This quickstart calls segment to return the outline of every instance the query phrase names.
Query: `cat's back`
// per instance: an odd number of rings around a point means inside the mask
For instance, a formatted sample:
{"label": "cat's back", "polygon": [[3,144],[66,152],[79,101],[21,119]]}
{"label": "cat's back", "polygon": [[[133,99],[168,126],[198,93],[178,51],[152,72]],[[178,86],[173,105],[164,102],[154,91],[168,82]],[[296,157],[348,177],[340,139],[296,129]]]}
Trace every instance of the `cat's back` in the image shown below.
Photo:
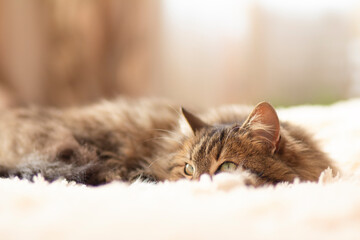
{"label": "cat's back", "polygon": [[45,145],[51,145],[65,130],[61,123],[60,118],[62,114],[60,110],[47,108],[31,107],[25,108],[5,109],[0,111],[0,159],[2,165],[15,164],[19,161],[19,157],[31,153],[35,153],[43,149]]}
{"label": "cat's back", "polygon": [[171,131],[176,126],[178,119],[178,114],[175,106],[163,100],[157,99],[141,99],[135,100],[123,98],[119,98],[111,101],[102,101],[93,105],[63,109],[33,107],[3,110],[0,113],[0,158],[3,165],[15,164],[24,156],[38,152],[45,152],[50,151],[60,145],[75,142],[79,140],[84,140],[105,145],[110,143],[115,144],[123,143],[131,140],[141,142],[145,139],[154,137],[161,130]]}
{"label": "cat's back", "polygon": [[162,99],[147,99],[149,98],[139,99],[119,98],[111,101],[105,100],[93,105],[77,108],[65,109],[63,119],[64,123],[71,127],[74,125],[74,127],[101,128],[134,130],[142,130],[165,126],[172,126],[177,122],[178,116],[178,107]]}

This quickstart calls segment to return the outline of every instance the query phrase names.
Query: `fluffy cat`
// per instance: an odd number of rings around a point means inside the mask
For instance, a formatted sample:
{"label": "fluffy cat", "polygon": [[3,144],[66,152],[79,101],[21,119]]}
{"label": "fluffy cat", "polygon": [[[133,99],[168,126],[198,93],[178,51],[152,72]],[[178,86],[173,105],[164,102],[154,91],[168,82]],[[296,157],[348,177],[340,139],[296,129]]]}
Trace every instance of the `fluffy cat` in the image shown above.
{"label": "fluffy cat", "polygon": [[135,100],[119,99],[115,101],[107,101],[87,107],[60,110],[35,108],[7,110],[0,113],[0,177],[17,177],[31,179],[37,174],[41,174],[49,181],[61,178],[89,185],[101,185],[115,180],[132,181],[140,178],[152,181],[177,180],[181,178],[198,179],[203,174],[213,175],[220,172],[237,171],[248,171],[252,176],[248,183],[255,186],[284,182],[292,182],[296,177],[303,181],[316,181],[322,171],[329,167],[335,169],[333,164],[304,130],[288,123],[279,122],[276,112],[270,104],[264,102],[259,104],[252,110],[242,106],[235,106],[209,110],[197,116],[182,108],[180,114],[176,111],[179,107],[169,105],[166,101],[145,99]]}

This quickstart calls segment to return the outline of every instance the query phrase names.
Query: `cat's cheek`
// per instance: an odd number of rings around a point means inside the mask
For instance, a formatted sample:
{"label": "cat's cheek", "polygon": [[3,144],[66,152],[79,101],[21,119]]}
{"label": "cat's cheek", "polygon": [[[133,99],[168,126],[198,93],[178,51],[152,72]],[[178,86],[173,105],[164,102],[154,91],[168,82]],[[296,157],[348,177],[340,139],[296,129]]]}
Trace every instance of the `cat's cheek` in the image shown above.
{"label": "cat's cheek", "polygon": [[170,177],[169,180],[172,181],[177,181],[181,179],[186,179],[186,177],[184,176],[177,176],[175,177]]}
{"label": "cat's cheek", "polygon": [[172,170],[169,175],[168,180],[171,181],[175,181],[185,178],[187,178],[187,176],[185,176],[185,175],[180,172],[182,171],[176,170]]}

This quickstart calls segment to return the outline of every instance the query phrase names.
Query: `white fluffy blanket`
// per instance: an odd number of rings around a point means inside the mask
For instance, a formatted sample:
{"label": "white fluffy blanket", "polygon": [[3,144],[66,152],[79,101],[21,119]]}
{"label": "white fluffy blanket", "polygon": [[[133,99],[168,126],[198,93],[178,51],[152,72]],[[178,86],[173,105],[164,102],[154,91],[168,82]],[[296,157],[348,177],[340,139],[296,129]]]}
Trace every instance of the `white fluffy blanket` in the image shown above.
{"label": "white fluffy blanket", "polygon": [[220,239],[360,239],[360,98],[328,106],[303,106],[278,110],[280,119],[294,122],[306,127],[315,134],[316,139],[320,141],[323,148],[337,163],[342,172],[341,176],[333,177],[329,171],[324,172],[317,183],[305,183],[281,184],[275,187],[250,188],[244,186],[240,176],[222,173],[211,180],[206,175],[198,182],[181,181],[172,183],[168,182],[158,184],[136,183],[129,185],[118,182],[95,188],[59,181],[49,184],[38,177],[34,183],[16,179],[0,179],[0,239]]}

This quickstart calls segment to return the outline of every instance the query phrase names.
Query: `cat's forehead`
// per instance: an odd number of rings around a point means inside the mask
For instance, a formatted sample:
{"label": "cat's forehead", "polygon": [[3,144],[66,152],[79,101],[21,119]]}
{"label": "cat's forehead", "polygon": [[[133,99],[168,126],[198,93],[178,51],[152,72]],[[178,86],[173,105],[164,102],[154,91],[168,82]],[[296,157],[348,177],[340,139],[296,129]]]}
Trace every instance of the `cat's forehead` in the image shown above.
{"label": "cat's forehead", "polygon": [[[237,124],[232,124],[230,125],[221,125],[209,127],[197,132],[192,139],[191,143],[190,154],[190,160],[194,160],[201,159],[211,154],[215,154],[216,155],[220,153],[222,147],[230,140],[231,136],[235,134],[239,130],[240,126]],[[219,156],[214,156],[217,157]]]}
{"label": "cat's forehead", "polygon": [[236,123],[231,123],[233,124],[223,124],[215,125],[205,128],[200,131],[196,132],[194,139],[196,141],[200,141],[204,139],[205,138],[209,139],[212,138],[219,138],[219,139],[226,135],[228,135],[238,131],[241,127],[240,125]]}
{"label": "cat's forehead", "polygon": [[217,162],[221,160],[229,160],[246,158],[249,155],[253,155],[261,151],[261,147],[254,144],[249,132],[238,124],[227,125],[212,127],[205,129],[196,133],[188,149],[188,158],[196,164],[205,165],[203,166],[210,164],[207,162]]}

